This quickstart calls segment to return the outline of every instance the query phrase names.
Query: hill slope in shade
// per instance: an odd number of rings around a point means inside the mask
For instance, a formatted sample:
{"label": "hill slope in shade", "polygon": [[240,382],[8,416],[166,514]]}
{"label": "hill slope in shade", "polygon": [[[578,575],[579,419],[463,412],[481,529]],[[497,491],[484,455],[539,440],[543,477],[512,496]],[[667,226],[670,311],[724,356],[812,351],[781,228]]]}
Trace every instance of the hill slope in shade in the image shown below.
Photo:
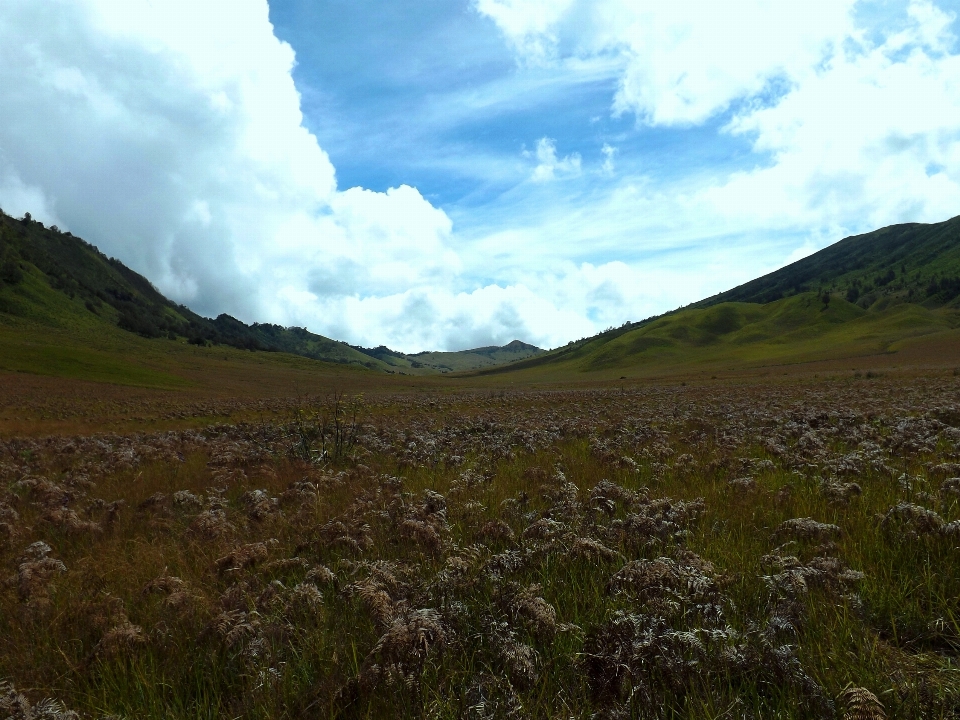
{"label": "hill slope in shade", "polygon": [[50,327],[93,329],[107,324],[146,338],[186,341],[197,346],[226,345],[240,349],[289,353],[317,360],[365,367],[390,373],[418,375],[484,367],[529,356],[543,351],[521,343],[522,353],[511,346],[450,353],[423,353],[431,357],[421,359],[384,349],[380,352],[358,348],[299,328],[260,323],[249,325],[224,313],[211,321],[167,299],[145,278],[74,235],[47,227],[27,217],[20,221],[0,213],[0,315],[25,319]]}
{"label": "hill slope in shade", "polygon": [[846,238],[818,252],[767,275],[694,304],[703,307],[728,302],[765,303],[809,291],[838,293],[865,309],[885,300],[903,298],[930,308],[950,304],[955,305],[960,297],[960,216],[944,222],[935,224],[904,224],[891,226],[865,234]]}

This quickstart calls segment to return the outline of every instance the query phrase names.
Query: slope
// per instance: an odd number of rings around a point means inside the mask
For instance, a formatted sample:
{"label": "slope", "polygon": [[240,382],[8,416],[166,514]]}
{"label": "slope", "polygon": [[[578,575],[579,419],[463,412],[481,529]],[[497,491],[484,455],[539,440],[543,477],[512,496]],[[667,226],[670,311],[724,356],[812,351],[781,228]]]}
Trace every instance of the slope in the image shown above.
{"label": "slope", "polygon": [[891,226],[865,234],[846,238],[818,252],[767,275],[694,304],[695,307],[706,307],[726,302],[764,303],[808,291],[838,293],[865,308],[885,298],[905,298],[928,307],[937,307],[955,303],[960,294],[960,216],[935,224],[904,224]]}
{"label": "slope", "polygon": [[342,343],[296,328],[287,328],[266,324],[247,325],[227,315],[210,320],[168,300],[145,278],[81,239],[54,227],[48,228],[26,216],[21,221],[0,213],[0,313],[29,320],[52,327],[111,325],[147,338],[183,339],[194,345],[228,345],[239,349],[288,352],[316,359],[386,370],[382,364]]}
{"label": "slope", "polygon": [[481,375],[520,371],[529,377],[632,369],[634,373],[670,372],[682,368],[783,364],[894,352],[919,337],[954,337],[960,324],[960,217],[942,223],[897,225],[844,240],[773,273],[687,307],[601,333],[507,367],[480,370]]}
{"label": "slope", "polygon": [[[114,258],[108,258],[94,246],[55,227],[48,228],[28,215],[19,220],[0,213],[0,315],[27,320],[52,328],[71,328],[94,332],[96,328],[115,327],[149,339],[181,340],[197,346],[230,346],[238,349],[290,353],[313,359],[408,375],[432,374],[499,364],[541,352],[538,348],[515,342],[503,348],[487,348],[449,353],[422,353],[418,356],[408,356],[383,347],[368,350],[312,333],[303,328],[261,323],[246,324],[224,313],[214,319],[205,318],[165,298],[149,281]],[[13,347],[8,344],[6,353],[8,361]],[[56,361],[54,367],[68,367]]]}
{"label": "slope", "polygon": [[503,365],[539,355],[546,352],[538,347],[515,340],[503,346],[489,346],[460,351],[428,351],[412,354],[405,354],[393,351],[383,346],[370,350],[362,348],[358,349],[387,363],[399,365],[403,362],[406,366],[418,369],[425,368],[443,373],[476,369]]}

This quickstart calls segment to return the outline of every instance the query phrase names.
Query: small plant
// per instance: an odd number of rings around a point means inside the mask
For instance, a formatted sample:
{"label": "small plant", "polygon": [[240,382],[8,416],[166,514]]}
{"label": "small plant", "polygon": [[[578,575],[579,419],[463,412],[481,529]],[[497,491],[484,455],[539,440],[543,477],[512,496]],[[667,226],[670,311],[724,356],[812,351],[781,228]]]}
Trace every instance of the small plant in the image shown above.
{"label": "small plant", "polygon": [[289,443],[289,454],[303,461],[314,464],[342,460],[354,447],[361,429],[364,399],[362,394],[348,399],[343,392],[336,392],[322,401],[315,399],[306,409],[298,402],[287,428],[286,438]]}

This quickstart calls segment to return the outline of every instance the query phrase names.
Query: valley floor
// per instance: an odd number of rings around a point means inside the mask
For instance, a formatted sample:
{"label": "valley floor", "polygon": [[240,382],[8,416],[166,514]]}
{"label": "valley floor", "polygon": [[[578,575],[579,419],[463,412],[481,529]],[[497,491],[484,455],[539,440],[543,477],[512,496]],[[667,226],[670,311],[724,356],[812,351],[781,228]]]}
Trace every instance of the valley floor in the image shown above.
{"label": "valley floor", "polygon": [[3,431],[0,462],[0,711],[16,717],[380,717],[956,718],[960,710],[960,384],[951,345],[940,355],[893,356],[705,373],[691,369],[656,379],[582,377],[574,384],[511,385],[510,377],[366,382],[362,372],[316,382],[308,392],[204,390],[124,387],[13,372],[2,377]]}

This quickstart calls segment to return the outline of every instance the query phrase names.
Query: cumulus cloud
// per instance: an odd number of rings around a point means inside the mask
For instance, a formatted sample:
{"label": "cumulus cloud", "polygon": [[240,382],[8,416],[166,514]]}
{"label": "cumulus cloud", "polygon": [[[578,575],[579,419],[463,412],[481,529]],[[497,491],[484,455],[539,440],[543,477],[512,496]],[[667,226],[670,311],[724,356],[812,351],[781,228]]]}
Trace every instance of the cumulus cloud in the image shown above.
{"label": "cumulus cloud", "polygon": [[826,67],[812,74],[776,104],[747,110],[737,115],[726,129],[753,139],[754,150],[773,159],[768,167],[737,175],[709,194],[720,211],[748,218],[758,216],[764,223],[807,222],[823,225],[853,216],[870,227],[903,220],[938,221],[958,213],[960,206],[960,55],[950,54],[949,17],[929,2],[912,2],[909,6],[909,25],[878,44],[861,44],[834,55]]}
{"label": "cumulus cloud", "polygon": [[618,112],[634,112],[645,122],[664,125],[702,122],[737,98],[755,94],[775,79],[795,77],[818,63],[852,31],[850,11],[856,0],[811,0],[803,5],[752,0],[718,3],[707,0],[667,3],[628,0],[476,0],[476,9],[494,20],[514,47],[525,57],[541,62],[562,57],[587,57],[614,53],[623,59],[623,73],[614,106]]}
{"label": "cumulus cloud", "polygon": [[[481,260],[466,268],[450,217],[407,184],[380,193],[358,187],[339,189],[331,160],[303,125],[299,95],[290,75],[296,60],[292,49],[274,36],[265,0],[224,0],[217,2],[122,0],[11,0],[0,5],[0,206],[14,214],[30,213],[91,240],[151,278],[166,295],[210,316],[226,311],[245,320],[302,325],[331,336],[367,345],[384,343],[401,350],[460,348],[523,339],[551,346],[596,330],[578,281],[578,293],[559,292],[570,272],[547,276],[533,272],[521,278],[483,278],[496,270]],[[555,142],[545,137],[536,145],[534,177],[543,181],[580,174],[580,157],[576,153],[558,157]]]}
{"label": "cumulus cloud", "polygon": [[[8,213],[29,213],[86,237],[147,275],[169,296],[209,315],[227,311],[247,320],[297,321],[323,332],[331,326],[324,302],[332,298],[395,297],[395,306],[411,287],[448,283],[460,270],[459,259],[450,246],[451,220],[407,185],[380,194],[359,188],[338,190],[334,168],[314,136],[304,128],[299,95],[290,74],[296,60],[291,48],[274,37],[265,0],[198,3],[182,0],[154,3],[143,0],[11,0],[0,5],[0,90],[4,109],[0,125],[0,203]],[[343,338],[373,339],[352,326]],[[410,347],[394,332],[384,338]]]}
{"label": "cumulus cloud", "polygon": [[728,3],[700,2],[657,3],[619,0],[476,0],[475,9],[493,19],[518,53],[563,68],[573,61],[611,55],[621,61],[619,88],[611,101],[611,114],[633,113],[640,126],[685,127],[704,124],[727,112],[733,115],[721,132],[749,140],[756,155],[755,167],[726,176],[708,176],[665,199],[665,212],[682,207],[696,215],[738,225],[741,230],[802,230],[810,239],[835,238],[845,231],[863,230],[894,222],[944,220],[960,211],[960,57],[957,53],[956,15],[931,0],[912,0],[880,18],[878,5],[867,0],[817,0],[802,5],[743,0]]}
{"label": "cumulus cloud", "polygon": [[558,158],[555,140],[544,137],[538,141],[535,153],[525,152],[526,157],[535,157],[538,163],[532,172],[531,179],[535,182],[545,182],[553,180],[559,177],[574,177],[581,174],[581,156],[577,153],[573,153],[562,158]]}

